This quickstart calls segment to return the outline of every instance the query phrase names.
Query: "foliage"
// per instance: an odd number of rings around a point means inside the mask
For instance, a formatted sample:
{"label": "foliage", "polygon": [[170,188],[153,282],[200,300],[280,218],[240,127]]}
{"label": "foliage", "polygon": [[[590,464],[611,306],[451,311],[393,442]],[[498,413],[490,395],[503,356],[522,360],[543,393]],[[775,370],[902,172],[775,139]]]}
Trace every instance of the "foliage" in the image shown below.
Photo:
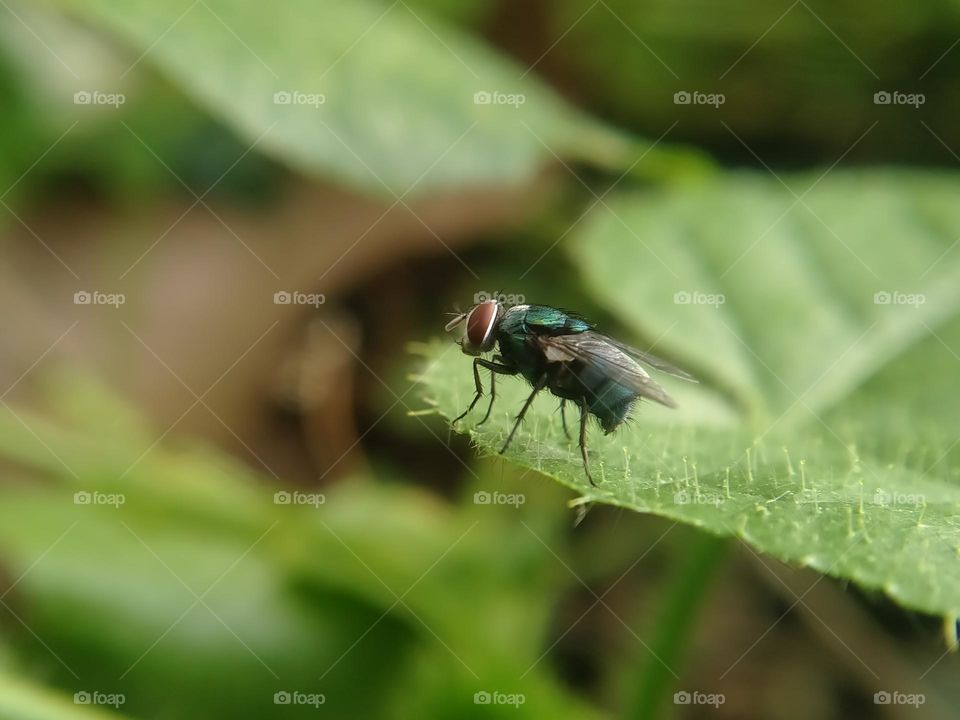
{"label": "foliage", "polygon": [[[960,212],[947,200],[960,190],[955,180],[920,174],[863,171],[777,180],[751,175],[724,176],[711,183],[647,193],[623,193],[592,213],[571,251],[589,292],[627,327],[704,381],[695,387],[664,379],[682,406],[677,413],[642,405],[633,425],[606,438],[594,431],[590,442],[595,473],[604,479],[596,490],[586,483],[577,447],[565,438],[552,399],[540,398],[506,455],[512,461],[555,477],[587,499],[657,514],[745,540],[758,550],[881,590],[908,607],[949,615],[960,613],[958,452],[950,436],[956,356],[950,348],[960,329],[960,253],[950,253],[960,232]],[[423,375],[427,395],[443,415],[454,418],[469,400],[473,381],[465,359],[435,343],[423,349],[430,361]],[[495,415],[482,428],[463,423],[481,450],[499,449],[528,390],[520,383],[501,382]],[[899,252],[903,238],[910,238],[911,254]]]}

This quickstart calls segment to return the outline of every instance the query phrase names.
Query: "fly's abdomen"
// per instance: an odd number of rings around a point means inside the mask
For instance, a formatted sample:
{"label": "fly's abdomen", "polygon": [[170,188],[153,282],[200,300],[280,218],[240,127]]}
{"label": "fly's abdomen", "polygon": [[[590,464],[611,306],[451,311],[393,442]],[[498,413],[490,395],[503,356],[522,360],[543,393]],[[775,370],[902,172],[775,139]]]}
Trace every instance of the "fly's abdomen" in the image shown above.
{"label": "fly's abdomen", "polygon": [[583,368],[577,373],[578,389],[586,399],[588,409],[598,420],[605,433],[610,433],[627,418],[638,396],[634,390],[618,383],[595,368]]}

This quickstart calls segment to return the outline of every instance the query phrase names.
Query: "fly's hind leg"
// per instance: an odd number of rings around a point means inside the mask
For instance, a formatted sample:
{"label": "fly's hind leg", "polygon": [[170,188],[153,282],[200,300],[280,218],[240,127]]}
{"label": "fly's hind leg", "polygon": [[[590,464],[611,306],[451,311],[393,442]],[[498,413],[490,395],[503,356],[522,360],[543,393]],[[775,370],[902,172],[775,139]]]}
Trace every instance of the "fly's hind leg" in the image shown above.
{"label": "fly's hind leg", "polygon": [[561,417],[563,430],[566,437],[568,441],[572,441],[572,437],[570,433],[568,428],[566,419],[565,412],[566,399],[561,399],[560,408]]}
{"label": "fly's hind leg", "polygon": [[586,398],[582,397],[579,402],[580,406],[580,423],[579,442],[585,474],[588,480],[592,486],[597,487],[590,473],[589,468],[588,453],[586,443],[586,434],[588,414],[588,410]]}

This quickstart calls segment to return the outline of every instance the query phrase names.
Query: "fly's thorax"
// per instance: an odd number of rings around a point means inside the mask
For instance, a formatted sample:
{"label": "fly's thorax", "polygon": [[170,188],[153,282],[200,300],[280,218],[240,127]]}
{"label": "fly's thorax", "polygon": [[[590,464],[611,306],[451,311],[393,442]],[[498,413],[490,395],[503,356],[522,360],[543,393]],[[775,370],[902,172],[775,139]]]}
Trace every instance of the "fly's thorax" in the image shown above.
{"label": "fly's thorax", "polygon": [[545,359],[532,341],[532,335],[526,323],[527,313],[530,305],[517,305],[506,309],[499,321],[496,334],[500,354],[506,363],[519,370],[526,380],[532,384],[536,383],[546,370]]}
{"label": "fly's thorax", "polygon": [[500,334],[519,334],[525,332],[524,322],[529,305],[517,305],[504,309],[500,318],[498,330]]}

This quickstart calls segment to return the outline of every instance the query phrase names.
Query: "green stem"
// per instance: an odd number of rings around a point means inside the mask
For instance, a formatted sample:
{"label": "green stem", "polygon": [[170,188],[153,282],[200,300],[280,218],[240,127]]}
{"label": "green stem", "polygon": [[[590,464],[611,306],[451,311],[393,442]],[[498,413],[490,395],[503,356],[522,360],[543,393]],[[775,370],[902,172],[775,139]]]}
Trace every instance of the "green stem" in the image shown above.
{"label": "green stem", "polygon": [[658,717],[664,702],[674,688],[674,677],[696,623],[696,617],[701,606],[705,602],[712,579],[729,545],[728,540],[698,531],[689,543],[681,545],[685,557],[664,590],[654,626],[654,635],[650,644],[651,653],[644,652],[645,661],[642,667],[637,688],[626,708],[624,716],[644,720]]}

